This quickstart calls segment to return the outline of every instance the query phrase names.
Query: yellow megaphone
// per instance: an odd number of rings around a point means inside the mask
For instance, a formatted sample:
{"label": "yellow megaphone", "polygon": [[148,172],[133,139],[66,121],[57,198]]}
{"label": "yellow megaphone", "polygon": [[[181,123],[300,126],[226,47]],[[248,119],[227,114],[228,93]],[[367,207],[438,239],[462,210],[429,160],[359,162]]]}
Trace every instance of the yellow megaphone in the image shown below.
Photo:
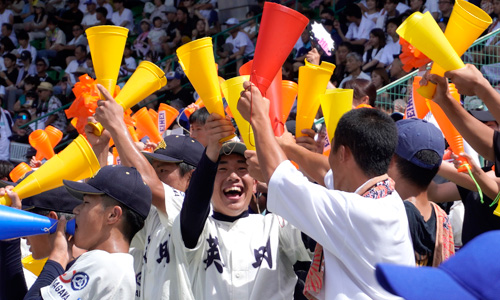
{"label": "yellow megaphone", "polygon": [[33,273],[34,275],[39,276],[44,266],[48,259],[48,257],[43,259],[39,259],[39,260],[33,258],[32,255],[31,255],[24,257],[22,260],[23,267]]}
{"label": "yellow megaphone", "polygon": [[433,61],[447,71],[459,69],[465,66],[464,64],[451,45],[429,12],[424,13],[416,12],[409,17],[398,27],[396,31],[399,35],[402,38],[415,47]]}
{"label": "yellow megaphone", "polygon": [[320,101],[324,117],[328,135],[330,142],[334,135],[335,131],[338,123],[341,117],[348,111],[352,110],[353,94],[353,89],[329,89],[323,94],[318,97]]}
{"label": "yellow megaphone", "polygon": [[[447,39],[459,57],[462,56],[469,47],[486,29],[492,22],[491,18],[488,14],[478,7],[464,0],[456,0],[455,4],[444,34]],[[429,82],[426,86],[418,88],[418,93],[427,99],[432,99],[436,89],[436,84]],[[446,71],[438,62],[432,65],[431,73],[443,76]]]}
{"label": "yellow megaphone", "polygon": [[311,64],[305,59],[305,66],[299,67],[298,90],[296,124],[296,137],[300,137],[305,135],[301,132],[302,129],[311,128],[315,117],[320,105],[320,101],[318,96],[324,94],[329,80],[335,68],[335,65],[327,62],[322,62],[320,66]]}
{"label": "yellow megaphone", "polygon": [[[212,38],[206,37],[188,43],[178,48],[176,52],[179,59],[179,63],[194,88],[201,98],[209,113],[216,113],[224,117],[225,115],[217,72],[213,51]],[[228,140],[235,136],[231,136],[220,141],[222,142]]]}
{"label": "yellow megaphone", "polygon": [[[131,76],[123,88],[115,99],[117,103],[121,105],[125,111],[133,106],[164,86],[166,85],[167,81],[165,74],[160,68],[153,63],[148,61],[142,61]],[[94,135],[100,136],[104,127],[99,123],[89,123],[93,128]]]}
{"label": "yellow megaphone", "polygon": [[[22,199],[59,187],[63,185],[63,179],[76,181],[90,177],[97,173],[100,167],[99,163],[91,147],[83,135],[80,135],[62,151],[55,155],[44,164],[37,170],[28,176],[17,185],[13,190]],[[0,204],[10,206],[12,200],[6,195],[0,198]]]}
{"label": "yellow megaphone", "polygon": [[240,76],[229,79],[221,83],[221,87],[223,91],[223,93],[238,127],[241,136],[248,150],[255,150],[255,142],[253,130],[249,122],[244,119],[239,112],[237,108],[238,100],[239,102],[240,95],[243,90],[243,81],[249,81],[250,75],[243,75],[245,76]]}
{"label": "yellow megaphone", "polygon": [[124,49],[129,30],[125,27],[117,26],[102,25],[88,28],[86,32],[89,46],[92,57],[93,66],[96,74],[97,83],[102,85],[112,94],[113,94],[121,65]]}

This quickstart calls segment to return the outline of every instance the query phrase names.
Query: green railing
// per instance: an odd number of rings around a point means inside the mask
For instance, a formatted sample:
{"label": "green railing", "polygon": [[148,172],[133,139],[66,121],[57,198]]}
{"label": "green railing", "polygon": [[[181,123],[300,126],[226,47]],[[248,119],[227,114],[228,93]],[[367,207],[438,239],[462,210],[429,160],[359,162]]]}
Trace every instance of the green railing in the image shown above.
{"label": "green railing", "polygon": [[[490,82],[494,86],[500,83],[500,45],[494,45],[496,40],[500,41],[500,29],[499,29],[476,40],[469,48],[462,57],[464,63],[474,64]],[[377,106],[389,111],[393,110],[393,102],[398,99],[402,99],[407,103],[412,91],[412,86],[413,78],[417,75],[417,71],[413,71],[407,75],[385,86],[377,91],[376,107]]]}

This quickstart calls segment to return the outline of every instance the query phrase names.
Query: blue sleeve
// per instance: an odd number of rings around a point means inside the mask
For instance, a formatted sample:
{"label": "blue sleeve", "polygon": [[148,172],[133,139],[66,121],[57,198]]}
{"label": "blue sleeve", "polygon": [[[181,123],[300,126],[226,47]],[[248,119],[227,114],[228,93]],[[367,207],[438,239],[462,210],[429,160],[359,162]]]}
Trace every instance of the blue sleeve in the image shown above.
{"label": "blue sleeve", "polygon": [[213,190],[215,176],[217,172],[218,162],[212,162],[204,152],[200,161],[196,169],[193,173],[189,186],[186,192],[180,215],[181,232],[183,241],[186,248],[193,249],[196,245],[205,225],[208,216],[210,212],[210,202]]}
{"label": "blue sleeve", "polygon": [[45,265],[41,273],[26,295],[24,299],[27,300],[38,300],[42,299],[40,290],[44,287],[50,285],[58,276],[63,274],[65,271],[62,266],[58,263],[52,260],[48,260]]}
{"label": "blue sleeve", "polygon": [[27,292],[27,288],[25,280],[21,258],[20,239],[16,239],[9,241],[0,241],[0,262],[1,266],[0,273],[0,299],[13,299],[11,300],[23,299]]}

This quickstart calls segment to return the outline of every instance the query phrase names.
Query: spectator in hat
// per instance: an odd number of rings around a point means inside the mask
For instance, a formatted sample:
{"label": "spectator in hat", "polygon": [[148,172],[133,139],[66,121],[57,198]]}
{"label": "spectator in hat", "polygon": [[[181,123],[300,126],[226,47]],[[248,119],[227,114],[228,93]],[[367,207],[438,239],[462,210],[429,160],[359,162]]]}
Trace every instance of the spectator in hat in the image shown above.
{"label": "spectator in hat", "polygon": [[12,25],[8,23],[3,23],[1,29],[1,34],[0,38],[4,38],[5,37],[11,40],[14,45],[17,46],[18,44],[17,38],[15,32],[13,31],[13,27]]}
{"label": "spectator in hat", "polygon": [[57,85],[57,81],[53,79],[48,75],[47,71],[50,66],[48,60],[45,58],[37,58],[35,63],[36,69],[36,77],[38,78],[39,82],[49,82],[53,85]]}
{"label": "spectator in hat", "polygon": [[[93,135],[91,129],[86,132],[94,149],[101,149],[96,155],[106,154],[109,146],[109,136],[114,140],[122,164],[136,167],[141,173],[144,179],[152,189],[153,199],[153,205],[145,225],[145,229],[137,234],[132,244],[137,252],[136,271],[138,278],[136,295],[141,299],[166,298],[170,297],[178,299],[184,298],[183,290],[177,289],[175,283],[177,279],[176,272],[178,265],[175,258],[170,237],[172,225],[180,211],[186,190],[193,172],[203,152],[203,146],[190,137],[174,135],[167,136],[157,147],[153,153],[140,152],[131,139],[122,117],[123,109],[100,84],[98,87],[108,101],[99,104],[95,116],[106,129],[100,138]],[[157,244],[162,250],[159,258]]]}
{"label": "spectator in hat", "polygon": [[30,51],[23,51],[20,56],[21,63],[19,66],[19,71],[17,80],[16,84],[17,88],[21,88],[24,83],[24,79],[28,76],[35,76],[37,73],[35,65],[31,62],[33,62]]}
{"label": "spectator in hat", "polygon": [[45,4],[43,1],[39,1],[34,4],[34,9],[35,9],[33,14],[34,18],[32,22],[25,23],[24,29],[28,31],[29,37],[30,42],[35,39],[45,38],[46,34],[45,33],[45,29],[47,25],[47,21],[48,17],[45,10]]}
{"label": "spectator in hat", "polygon": [[124,7],[124,0],[116,0],[113,2],[116,10],[113,14],[111,20],[116,26],[120,26],[128,28],[131,32],[132,32],[134,28],[133,15],[131,10],[127,8]]}
{"label": "spectator in hat", "polygon": [[222,58],[218,63],[222,66],[232,60],[236,60],[236,70],[238,70],[244,63],[253,58],[253,55],[255,48],[252,42],[248,36],[244,32],[240,31],[240,27],[238,26],[239,22],[236,18],[229,18],[224,24],[233,29],[229,30],[230,36],[226,39],[225,44],[231,47],[222,47],[225,49],[219,53]]}
{"label": "spectator in hat", "polygon": [[444,300],[459,299],[476,299],[492,300],[497,299],[500,291],[499,284],[484,284],[492,278],[497,278],[500,274],[500,266],[496,255],[484,255],[500,245],[500,230],[485,233],[472,240],[469,244],[465,246],[454,256],[436,268],[425,267],[419,268],[383,263],[376,266],[375,274],[378,282],[385,290],[397,296],[410,300],[419,300],[440,299]]}
{"label": "spectator in hat", "polygon": [[51,83],[47,82],[41,82],[37,89],[39,96],[40,103],[37,109],[37,117],[46,116],[40,120],[44,124],[43,128],[51,125],[57,128],[63,132],[65,131],[67,123],[67,119],[63,110],[60,110],[46,117],[47,114],[55,111],[60,108],[61,108],[62,104],[60,100],[57,97],[53,96],[53,87]]}
{"label": "spectator in hat", "polygon": [[[74,240],[76,246],[88,251],[77,258],[74,263],[70,264],[73,259],[68,253],[67,248],[68,243],[64,231],[66,223],[65,217],[59,220],[57,230],[54,238],[51,242],[51,246],[60,245],[53,248],[49,255],[49,259],[37,280],[26,295],[25,299],[53,298],[59,296],[62,289],[75,298],[103,299],[112,295],[117,298],[124,299],[134,298],[135,292],[135,276],[133,268],[133,258],[128,252],[132,238],[143,226],[151,208],[151,190],[143,180],[139,172],[134,168],[122,166],[105,166],[92,178],[85,183],[69,181],[64,181],[65,186],[70,194],[82,201],[73,211],[75,215],[76,225]],[[71,274],[71,280],[63,276],[64,273]]]}
{"label": "spectator in hat", "polygon": [[[65,32],[67,40],[73,39],[74,35],[73,29],[75,25],[80,25],[83,18],[84,17],[83,12],[78,9],[78,0],[67,0],[68,9],[62,12],[61,16],[56,15],[56,19],[59,21],[59,25],[61,29]],[[78,44],[73,45],[79,45]],[[83,30],[82,33],[83,35]]]}
{"label": "spectator in hat", "polygon": [[100,7],[96,9],[96,17],[98,21],[98,24],[96,25],[114,25],[111,21],[111,20],[107,18],[108,11],[107,11],[105,7]]}
{"label": "spectator in hat", "polygon": [[84,16],[81,24],[83,25],[84,29],[86,29],[93,26],[98,25],[99,21],[97,20],[96,5],[96,0],[87,0],[83,3],[86,4],[87,10],[87,11]]}
{"label": "spectator in hat", "polygon": [[[37,52],[36,48],[31,45],[29,36],[27,32],[23,30],[18,33],[17,38],[18,36],[19,47],[14,51],[13,51],[17,58],[20,58],[21,55],[23,51],[30,51],[32,60],[37,58]],[[19,66],[23,64],[22,63],[20,59],[19,59],[18,59],[17,63]]]}
{"label": "spectator in hat", "polygon": [[58,50],[62,48],[61,46],[66,45],[66,36],[62,30],[58,26],[58,21],[52,16],[48,18],[47,25],[48,29],[46,33],[45,46],[44,50],[39,51],[38,55],[39,57],[54,58],[58,54]]}
{"label": "spectator in hat", "polygon": [[[0,188],[0,194],[3,195],[7,194],[12,200],[12,207],[40,215],[57,220],[63,216],[68,220],[74,218],[73,210],[80,202],[70,195],[64,187],[56,188],[22,200],[22,204],[17,194],[12,191],[13,185],[9,186]],[[29,270],[24,268],[21,262],[21,240],[18,238],[12,240],[0,242],[0,247],[3,251],[2,260],[2,267],[3,279],[0,285],[0,297],[3,299],[22,299],[35,281],[38,276]],[[51,238],[49,234],[40,234],[26,237],[27,243],[33,259],[41,260],[47,258],[51,251]],[[72,252],[77,256],[85,251],[73,246]]]}

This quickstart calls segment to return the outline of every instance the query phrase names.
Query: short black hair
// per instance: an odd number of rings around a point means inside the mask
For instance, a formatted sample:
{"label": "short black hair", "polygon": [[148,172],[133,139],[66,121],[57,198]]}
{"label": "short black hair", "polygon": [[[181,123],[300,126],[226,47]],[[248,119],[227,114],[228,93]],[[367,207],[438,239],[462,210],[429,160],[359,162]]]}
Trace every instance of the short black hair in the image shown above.
{"label": "short black hair", "polygon": [[180,10],[186,15],[190,14],[189,13],[187,8],[182,6],[183,7],[179,7],[177,8],[178,12]]}
{"label": "short black hair", "polygon": [[364,97],[364,96],[368,96],[369,100],[369,106],[375,107],[376,98],[377,94],[376,88],[373,83],[369,80],[360,78],[355,78],[357,79],[352,79],[346,82],[344,86],[345,89],[353,89],[353,99],[360,99]]}
{"label": "short black hair", "polygon": [[76,48],[78,48],[86,54],[87,54],[87,47],[85,45],[81,44],[77,45]]}
{"label": "short black hair", "polygon": [[[430,183],[437,173],[439,169],[439,165],[431,169],[423,168],[412,163],[402,158],[398,155],[394,154],[395,165],[400,174],[401,177],[410,182],[415,186],[421,189],[427,189]],[[417,152],[415,155],[419,160],[425,163],[431,165],[436,165],[441,161],[441,157],[434,151],[425,149]]]}
{"label": "short black hair", "polygon": [[189,118],[189,124],[197,123],[198,124],[203,125],[205,124],[208,117],[210,115],[207,110],[206,107],[202,107],[191,114]]}
{"label": "short black hair", "polygon": [[344,13],[346,17],[349,16],[354,17],[358,19],[361,19],[362,17],[362,12],[361,8],[358,5],[351,3],[345,6],[347,7],[344,9]]}
{"label": "short black hair", "polygon": [[13,164],[9,161],[4,160],[0,160],[0,178],[6,178],[10,181],[11,180],[9,174],[13,169],[14,168]]}
{"label": "short black hair", "polygon": [[193,166],[183,162],[182,162],[178,164],[179,168],[179,172],[181,177],[183,177],[185,176],[193,170],[197,168]]}
{"label": "short black hair", "polygon": [[127,240],[130,243],[137,232],[143,228],[145,221],[146,220],[136,212],[130,209],[120,202],[106,195],[102,195],[102,203],[104,207],[119,206],[122,210],[122,214],[123,218],[122,223],[122,232],[124,236]]}
{"label": "short black hair", "polygon": [[386,23],[386,30],[388,25],[389,24],[391,23],[394,24],[399,27],[400,26],[402,22],[402,18],[399,16],[400,17],[389,18]]}
{"label": "short black hair", "polygon": [[13,28],[13,26],[9,23],[3,23],[2,26],[5,26],[7,30],[12,30]]}
{"label": "short black hair", "polygon": [[100,13],[101,14],[105,17],[107,17],[108,12],[106,8],[102,7],[98,7],[96,10],[96,13]]}
{"label": "short black hair", "polygon": [[339,121],[332,142],[332,151],[336,153],[341,145],[349,148],[357,164],[366,176],[371,177],[379,176],[387,173],[388,168],[396,147],[398,139],[397,128],[393,120],[386,114],[378,110],[369,108],[361,108],[352,110],[343,115]]}
{"label": "short black hair", "polygon": [[[32,208],[28,210],[27,211],[40,215],[44,216],[48,216],[51,211],[53,211],[53,210],[44,209],[35,207]],[[65,220],[70,220],[74,218],[75,217],[74,214],[60,212],[54,211],[57,214],[58,219],[62,217],[63,216],[67,219]]]}
{"label": "short black hair", "polygon": [[18,41],[19,40],[29,40],[29,34],[24,30],[20,30],[17,34]]}

